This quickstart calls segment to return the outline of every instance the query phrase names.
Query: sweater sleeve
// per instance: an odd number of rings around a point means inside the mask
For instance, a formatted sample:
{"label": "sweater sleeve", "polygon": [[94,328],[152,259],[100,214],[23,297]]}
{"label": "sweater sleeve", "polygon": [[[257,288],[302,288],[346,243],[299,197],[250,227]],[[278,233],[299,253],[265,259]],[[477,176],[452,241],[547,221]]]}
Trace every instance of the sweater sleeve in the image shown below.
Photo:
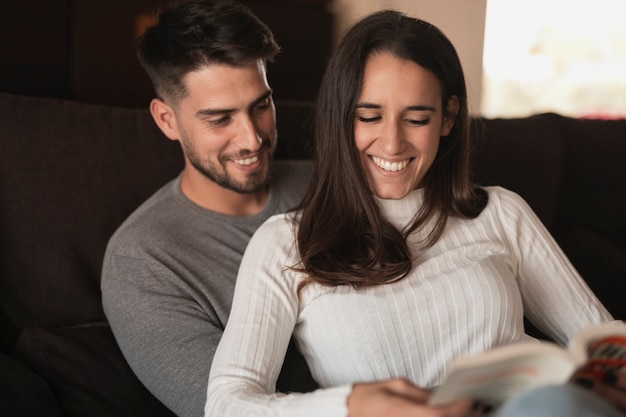
{"label": "sweater sleeve", "polygon": [[110,255],[105,260],[103,276],[103,306],[118,343],[132,369],[145,386],[163,403],[181,417],[200,416],[204,407],[207,382],[212,356],[222,334],[222,329],[217,317],[208,317],[176,283],[182,282],[174,273],[163,266],[149,260],[116,255]]}
{"label": "sweater sleeve", "polygon": [[560,344],[565,344],[577,331],[586,326],[614,320],[610,314],[593,293],[571,263],[558,244],[527,203],[515,193],[502,189],[490,194],[490,199],[495,196],[496,211],[500,217],[504,235],[517,262],[512,266],[518,279],[523,299],[525,315],[542,331]]}
{"label": "sweater sleeve", "polygon": [[292,228],[286,216],[279,215],[269,219],[255,234],[248,245],[239,270],[231,312],[225,331],[215,354],[210,374],[205,411],[205,416],[302,416],[347,416],[347,398],[352,386],[343,386],[301,394],[292,393],[286,394],[275,393],[275,385],[289,341],[297,322],[299,307],[297,292],[297,274],[288,267],[295,264],[295,247]]}

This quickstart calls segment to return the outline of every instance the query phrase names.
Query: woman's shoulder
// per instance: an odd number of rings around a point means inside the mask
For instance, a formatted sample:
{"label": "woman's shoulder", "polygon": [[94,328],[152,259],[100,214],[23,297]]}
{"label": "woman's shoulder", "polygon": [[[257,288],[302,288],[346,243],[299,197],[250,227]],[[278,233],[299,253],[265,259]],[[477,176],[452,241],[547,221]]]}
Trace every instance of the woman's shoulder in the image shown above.
{"label": "woman's shoulder", "polygon": [[271,216],[255,231],[246,248],[242,264],[248,266],[252,265],[253,269],[261,269],[275,271],[271,274],[274,280],[279,276],[283,276],[286,272],[285,265],[293,265],[297,263],[297,242],[293,218],[294,214],[290,212]]}
{"label": "woman's shoulder", "polygon": [[497,185],[488,186],[482,187],[489,195],[489,200],[495,200],[507,202],[524,201],[524,199],[516,192],[502,186]]}
{"label": "woman's shoulder", "polygon": [[501,210],[503,209],[509,211],[533,211],[521,195],[514,191],[498,185],[482,187],[488,194],[488,199],[487,210]]}

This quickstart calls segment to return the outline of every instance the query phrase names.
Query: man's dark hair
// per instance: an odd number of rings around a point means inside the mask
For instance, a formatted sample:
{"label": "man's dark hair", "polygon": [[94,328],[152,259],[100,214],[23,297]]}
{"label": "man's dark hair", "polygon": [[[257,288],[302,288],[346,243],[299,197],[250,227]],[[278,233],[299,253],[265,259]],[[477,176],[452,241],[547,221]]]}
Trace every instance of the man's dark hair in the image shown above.
{"label": "man's dark hair", "polygon": [[157,97],[178,100],[186,95],[183,79],[187,73],[197,70],[203,66],[213,64],[235,66],[242,66],[259,59],[265,62],[272,61],[280,50],[270,29],[263,23],[244,5],[231,0],[189,0],[175,5],[159,13],[158,20],[154,26],[148,28],[138,41],[138,57],[141,64],[151,78]]}

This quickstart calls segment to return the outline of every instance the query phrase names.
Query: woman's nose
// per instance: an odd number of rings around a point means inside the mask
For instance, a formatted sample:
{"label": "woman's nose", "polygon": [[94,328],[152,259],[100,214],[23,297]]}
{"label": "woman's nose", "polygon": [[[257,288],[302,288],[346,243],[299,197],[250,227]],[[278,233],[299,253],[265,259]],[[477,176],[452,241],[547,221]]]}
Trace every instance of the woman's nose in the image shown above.
{"label": "woman's nose", "polygon": [[381,139],[382,143],[382,149],[389,155],[394,155],[400,153],[404,150],[404,143],[403,132],[401,127],[397,121],[391,120],[387,120],[384,124],[384,126]]}

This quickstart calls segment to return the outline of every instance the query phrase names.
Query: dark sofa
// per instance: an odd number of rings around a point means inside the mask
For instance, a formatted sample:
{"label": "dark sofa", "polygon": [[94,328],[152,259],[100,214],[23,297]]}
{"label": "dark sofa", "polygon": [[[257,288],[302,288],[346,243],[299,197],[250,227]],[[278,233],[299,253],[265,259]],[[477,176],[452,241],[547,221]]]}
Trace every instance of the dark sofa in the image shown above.
{"label": "dark sofa", "polygon": [[[131,211],[182,168],[182,157],[177,144],[166,139],[156,128],[146,109],[117,108],[52,99],[24,97],[0,93],[0,409],[4,416],[101,416],[172,415],[136,380],[120,352],[105,319],[100,302],[99,280],[102,255],[108,238]],[[520,119],[475,120],[475,179],[484,184],[499,184],[518,192],[530,203],[584,277],[617,319],[626,319],[626,304],[619,289],[626,272],[626,121],[578,120],[551,113]],[[279,142],[276,158],[307,158],[311,104],[302,102],[278,102]]]}

